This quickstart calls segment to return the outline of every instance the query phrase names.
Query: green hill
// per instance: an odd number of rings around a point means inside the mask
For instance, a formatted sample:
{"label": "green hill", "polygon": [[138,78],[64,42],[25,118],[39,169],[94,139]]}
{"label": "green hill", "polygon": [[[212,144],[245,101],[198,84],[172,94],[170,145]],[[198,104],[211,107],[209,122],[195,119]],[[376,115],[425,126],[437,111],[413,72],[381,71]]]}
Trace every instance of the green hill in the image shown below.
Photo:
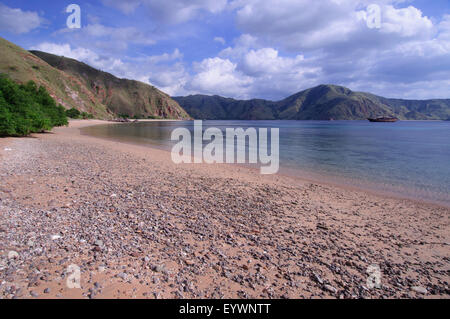
{"label": "green hill", "polygon": [[281,119],[286,120],[362,120],[373,117],[393,116],[403,120],[444,120],[450,117],[450,99],[420,100],[412,100],[390,99],[368,93],[354,92],[345,87],[333,85],[322,85],[302,91],[278,102],[263,100],[236,100],[217,96],[195,95],[174,98],[191,116],[195,118],[220,120],[218,119],[263,120]]}
{"label": "green hill", "polygon": [[97,70],[81,62],[71,59],[37,51],[29,52],[10,42],[0,37],[0,72],[8,75],[12,80],[23,84],[32,80],[39,86],[44,86],[57,103],[62,105],[67,109],[75,108],[82,112],[92,113],[96,118],[107,119],[126,114],[131,117],[156,117],[177,119],[189,118],[188,114],[173,100],[166,94],[152,86],[134,80],[120,79],[108,73]]}
{"label": "green hill", "polygon": [[248,120],[271,119],[275,119],[273,112],[275,106],[274,102],[262,100],[246,100],[248,101],[238,100],[217,96],[195,95],[184,97],[173,97],[188,112],[190,116],[196,119],[225,120]]}
{"label": "green hill", "polygon": [[97,101],[107,106],[108,110],[115,114],[125,114],[131,117],[156,117],[178,119],[189,118],[186,112],[169,96],[156,88],[147,84],[138,81],[118,78],[109,73],[98,70],[76,60],[39,51],[30,51],[31,53],[40,58],[55,68],[71,76],[78,78],[92,93],[96,98]]}
{"label": "green hill", "polygon": [[38,86],[45,86],[51,97],[68,109],[73,107],[86,112],[94,114],[97,118],[111,118],[112,114],[105,106],[97,101],[94,95],[78,78],[67,74],[52,67],[41,59],[27,51],[0,37],[0,73],[5,73],[14,81],[25,84],[32,79]]}

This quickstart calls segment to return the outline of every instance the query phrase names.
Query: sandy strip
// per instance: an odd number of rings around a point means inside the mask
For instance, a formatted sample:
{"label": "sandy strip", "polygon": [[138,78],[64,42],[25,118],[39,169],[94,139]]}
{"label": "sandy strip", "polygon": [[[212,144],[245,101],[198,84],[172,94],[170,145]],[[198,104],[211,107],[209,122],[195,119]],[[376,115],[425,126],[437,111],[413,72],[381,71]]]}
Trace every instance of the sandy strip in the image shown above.
{"label": "sandy strip", "polygon": [[[0,139],[0,295],[5,298],[247,298],[388,298],[449,297],[448,285],[450,248],[449,208],[406,200],[381,197],[373,194],[277,175],[263,176],[248,168],[230,165],[174,165],[166,151],[100,139],[81,135],[79,128],[106,122],[92,120],[88,121],[72,121],[69,128],[56,128],[53,133],[36,135],[30,138]],[[77,277],[70,264],[80,268],[80,288],[69,288],[66,281]],[[380,288],[372,288],[367,279],[376,275],[379,266]]]}

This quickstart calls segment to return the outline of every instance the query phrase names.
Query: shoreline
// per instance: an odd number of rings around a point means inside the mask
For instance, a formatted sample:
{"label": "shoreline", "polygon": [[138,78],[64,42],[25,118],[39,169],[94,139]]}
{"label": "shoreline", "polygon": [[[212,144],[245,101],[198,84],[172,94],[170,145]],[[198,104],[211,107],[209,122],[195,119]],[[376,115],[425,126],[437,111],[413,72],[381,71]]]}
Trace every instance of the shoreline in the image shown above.
{"label": "shoreline", "polygon": [[[385,198],[401,200],[409,200],[418,204],[423,204],[434,205],[438,207],[450,208],[450,202],[445,201],[421,198],[414,197],[414,195],[409,195],[405,194],[400,191],[385,191],[381,189],[381,185],[375,183],[371,183],[366,181],[366,185],[352,185],[352,180],[348,178],[338,177],[332,177],[313,172],[308,172],[298,169],[290,167],[291,168],[280,168],[280,171],[276,175],[286,178],[292,179],[293,181],[315,183],[337,188],[341,188],[349,191],[364,192],[368,194]],[[134,143],[130,141],[120,141],[113,138],[102,137],[88,134],[81,131],[81,129],[86,127],[107,124],[121,124],[123,123],[107,122],[103,122],[85,126],[80,129],[80,134],[91,137],[103,140],[126,144],[146,147],[170,153],[170,150],[153,144],[146,144]],[[258,170],[260,169],[247,164],[228,164],[224,163],[225,166],[237,166],[248,169],[251,173],[259,175]],[[179,121],[177,120],[153,120],[138,120],[141,122],[173,121]]]}
{"label": "shoreline", "polygon": [[[94,120],[71,122],[68,128],[55,128],[53,133],[37,134],[29,138],[8,138],[0,141],[0,293],[3,298],[292,298],[447,298],[450,294],[447,281],[450,252],[450,209],[426,203],[418,203],[405,199],[387,198],[364,192],[284,176],[255,174],[250,168],[227,164],[214,165],[200,164],[175,165],[170,160],[170,152],[154,148],[117,142],[84,135],[79,130],[81,126],[114,123]],[[380,266],[381,286],[377,290],[367,286],[368,267],[374,264]],[[80,289],[66,287],[70,265],[79,265],[81,274]],[[4,152],[4,144],[13,150]]]}

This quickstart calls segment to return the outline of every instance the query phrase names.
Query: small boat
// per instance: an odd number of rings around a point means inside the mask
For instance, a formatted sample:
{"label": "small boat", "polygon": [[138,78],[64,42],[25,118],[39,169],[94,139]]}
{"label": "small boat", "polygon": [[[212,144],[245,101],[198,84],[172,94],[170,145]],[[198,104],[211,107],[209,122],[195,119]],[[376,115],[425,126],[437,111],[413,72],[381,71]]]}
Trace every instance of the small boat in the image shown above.
{"label": "small boat", "polygon": [[375,118],[377,119],[369,118],[368,120],[371,122],[396,122],[399,120],[396,118],[387,117],[384,117],[380,118]]}

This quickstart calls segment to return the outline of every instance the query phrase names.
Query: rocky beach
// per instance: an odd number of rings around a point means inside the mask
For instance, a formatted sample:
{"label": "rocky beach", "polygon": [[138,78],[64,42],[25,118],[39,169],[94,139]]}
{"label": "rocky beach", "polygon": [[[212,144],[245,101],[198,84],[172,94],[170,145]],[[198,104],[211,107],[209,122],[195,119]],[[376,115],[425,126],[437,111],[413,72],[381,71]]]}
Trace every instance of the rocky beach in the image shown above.
{"label": "rocky beach", "polygon": [[[406,199],[390,198],[366,192],[279,175],[262,176],[253,169],[226,164],[220,165],[194,164],[174,165],[166,151],[81,135],[79,128],[106,122],[91,120],[71,122],[69,127],[57,128],[50,133],[34,135],[28,138],[0,138],[0,298],[322,298],[449,298],[450,208]],[[68,286],[77,267],[80,271],[80,288]],[[369,281],[379,270],[378,281],[374,288]]]}

